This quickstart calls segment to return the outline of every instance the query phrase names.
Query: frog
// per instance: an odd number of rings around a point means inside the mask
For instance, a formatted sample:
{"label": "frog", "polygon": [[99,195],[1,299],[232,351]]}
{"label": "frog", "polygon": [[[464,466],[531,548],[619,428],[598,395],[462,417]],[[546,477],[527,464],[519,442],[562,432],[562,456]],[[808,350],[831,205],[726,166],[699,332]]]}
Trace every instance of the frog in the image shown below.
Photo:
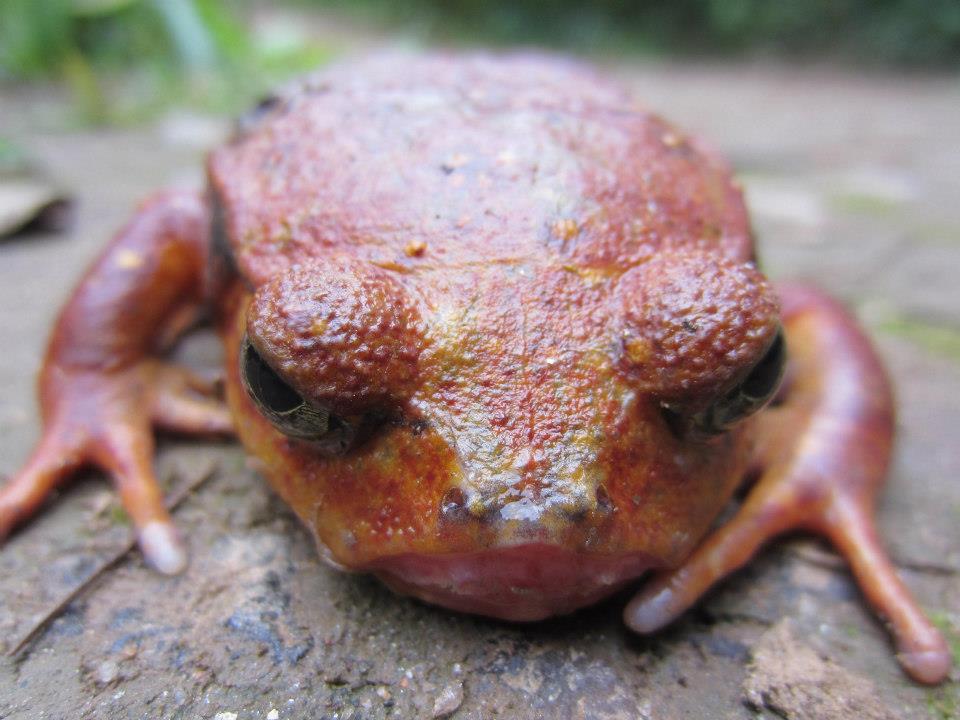
{"label": "frog", "polygon": [[[770,540],[794,529],[822,535],[844,556],[865,598],[890,629],[902,669],[919,683],[940,683],[951,669],[948,647],[900,579],[877,534],[873,509],[890,461],[895,412],[889,379],[867,335],[840,302],[808,284],[771,281],[760,271],[744,195],[727,161],[705,141],[644,108],[622,83],[577,61],[533,53],[380,53],[342,61],[272,94],[239,121],[232,137],[208,155],[204,190],[164,190],[145,200],[88,269],[57,318],[39,373],[42,434],[32,454],[0,490],[0,539],[37,513],[48,496],[82,468],[101,469],[116,487],[146,561],[160,573],[179,574],[188,560],[151,465],[158,430],[196,437],[236,434],[270,485],[311,532],[322,560],[339,569],[373,574],[395,591],[453,610],[511,621],[534,621],[575,611],[640,583],[622,618],[638,634],[654,633],[683,615],[706,591],[746,563]],[[225,346],[222,389],[171,359],[169,351],[202,314]]]}

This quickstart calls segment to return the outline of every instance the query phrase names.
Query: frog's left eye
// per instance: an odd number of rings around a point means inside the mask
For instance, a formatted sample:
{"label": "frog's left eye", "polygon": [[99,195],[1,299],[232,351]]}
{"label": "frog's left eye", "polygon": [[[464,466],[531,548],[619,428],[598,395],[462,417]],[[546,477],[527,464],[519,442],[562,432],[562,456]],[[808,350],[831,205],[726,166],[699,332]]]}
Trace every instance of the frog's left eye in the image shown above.
{"label": "frog's left eye", "polygon": [[260,411],[278,430],[291,437],[307,440],[319,440],[342,423],[326,410],[310,403],[285,382],[264,360],[246,337],[241,346],[240,368],[243,386]]}
{"label": "frog's left eye", "polygon": [[696,414],[692,419],[694,427],[704,434],[717,434],[730,429],[733,425],[758,411],[769,402],[779,388],[784,372],[786,361],[786,345],[781,328],[763,357],[737,385],[701,412]]}
{"label": "frog's left eye", "polygon": [[670,427],[679,434],[717,435],[763,407],[775,393],[784,369],[785,345],[779,321],[779,303],[767,280],[752,264],[697,249],[661,254],[623,274],[617,289],[623,304],[619,327],[621,335],[621,366],[636,387],[658,402]]}

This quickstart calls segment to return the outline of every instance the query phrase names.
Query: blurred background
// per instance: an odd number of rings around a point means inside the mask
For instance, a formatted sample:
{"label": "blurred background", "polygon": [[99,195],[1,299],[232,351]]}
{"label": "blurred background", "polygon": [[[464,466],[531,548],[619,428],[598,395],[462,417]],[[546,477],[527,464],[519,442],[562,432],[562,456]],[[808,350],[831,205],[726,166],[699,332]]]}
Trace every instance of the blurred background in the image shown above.
{"label": "blurred background", "polygon": [[[39,433],[33,380],[57,309],[82,272],[142,198],[167,186],[202,187],[204,154],[230,133],[230,119],[285,79],[349,54],[380,46],[541,47],[586,57],[632,89],[643,104],[714,144],[731,162],[744,187],[765,271],[772,277],[810,279],[847,303],[876,342],[898,390],[900,433],[895,465],[879,506],[880,531],[908,584],[960,655],[960,455],[955,450],[960,411],[960,0],[597,0],[15,0],[0,0],[0,476],[19,466]],[[791,617],[802,643],[843,666],[899,720],[960,719],[960,681],[925,689],[906,680],[894,661],[887,635],[866,610],[842,563],[820,543],[778,544],[682,623],[679,631],[641,642],[621,628],[619,602],[537,629],[510,627],[436,611],[397,598],[376,584],[322,568],[299,525],[246,466],[239,446],[163,441],[157,469],[162,478],[212,460],[224,470],[178,514],[177,523],[192,544],[192,571],[176,585],[130,561],[115,569],[88,598],[71,605],[28,658],[0,664],[0,718],[101,717],[436,717],[441,687],[462,706],[455,718],[758,718],[741,689],[745,677],[757,680],[747,651]],[[22,635],[127,537],[124,515],[102,477],[75,484],[0,552],[0,644]],[[214,371],[220,359],[215,338],[197,336],[182,349],[189,364]],[[762,715],[804,717],[805,707]]]}
{"label": "blurred background", "polygon": [[70,90],[78,119],[92,123],[136,121],[172,102],[218,111],[236,111],[282,77],[319,65],[349,45],[351,31],[388,34],[393,42],[540,46],[599,56],[785,59],[805,63],[832,63],[879,68],[943,70],[960,67],[960,3],[955,0],[808,0],[804,2],[769,2],[765,0],[595,0],[591,2],[518,0],[226,0],[3,0],[0,4],[0,81],[57,83]]}

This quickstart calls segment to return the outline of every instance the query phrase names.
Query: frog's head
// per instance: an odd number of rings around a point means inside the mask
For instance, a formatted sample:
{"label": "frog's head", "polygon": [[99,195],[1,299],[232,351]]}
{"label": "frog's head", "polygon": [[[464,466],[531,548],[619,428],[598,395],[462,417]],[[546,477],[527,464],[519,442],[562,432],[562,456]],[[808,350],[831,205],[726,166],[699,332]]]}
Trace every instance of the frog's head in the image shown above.
{"label": "frog's head", "polygon": [[767,282],[752,266],[704,251],[661,252],[625,272],[584,271],[563,265],[508,263],[452,274],[448,270],[406,275],[364,260],[337,258],[296,263],[255,289],[235,334],[243,393],[233,393],[245,442],[265,462],[265,472],[339,564],[377,571],[395,586],[442,604],[514,618],[537,617],[590,602],[646,568],[672,564],[684,557],[725,503],[745,469],[750,442],[742,420],[768,400],[778,383],[783,359],[776,304]]}

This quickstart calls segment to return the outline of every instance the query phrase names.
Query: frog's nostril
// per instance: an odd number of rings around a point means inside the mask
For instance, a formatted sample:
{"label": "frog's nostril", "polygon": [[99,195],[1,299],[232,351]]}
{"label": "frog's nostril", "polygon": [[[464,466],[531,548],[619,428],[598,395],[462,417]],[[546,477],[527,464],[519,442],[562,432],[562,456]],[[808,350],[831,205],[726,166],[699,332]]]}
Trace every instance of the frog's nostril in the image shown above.
{"label": "frog's nostril", "polygon": [[460,521],[466,519],[467,515],[464,492],[459,487],[452,487],[445,492],[440,502],[440,509],[441,517],[447,520],[455,520]]}
{"label": "frog's nostril", "polygon": [[609,515],[613,509],[613,503],[606,489],[603,485],[599,485],[596,491],[596,511],[603,515]]}
{"label": "frog's nostril", "polygon": [[613,509],[613,503],[605,486],[600,484],[592,494],[586,493],[570,498],[565,502],[556,504],[555,510],[561,514],[569,522],[593,524],[612,514]]}

